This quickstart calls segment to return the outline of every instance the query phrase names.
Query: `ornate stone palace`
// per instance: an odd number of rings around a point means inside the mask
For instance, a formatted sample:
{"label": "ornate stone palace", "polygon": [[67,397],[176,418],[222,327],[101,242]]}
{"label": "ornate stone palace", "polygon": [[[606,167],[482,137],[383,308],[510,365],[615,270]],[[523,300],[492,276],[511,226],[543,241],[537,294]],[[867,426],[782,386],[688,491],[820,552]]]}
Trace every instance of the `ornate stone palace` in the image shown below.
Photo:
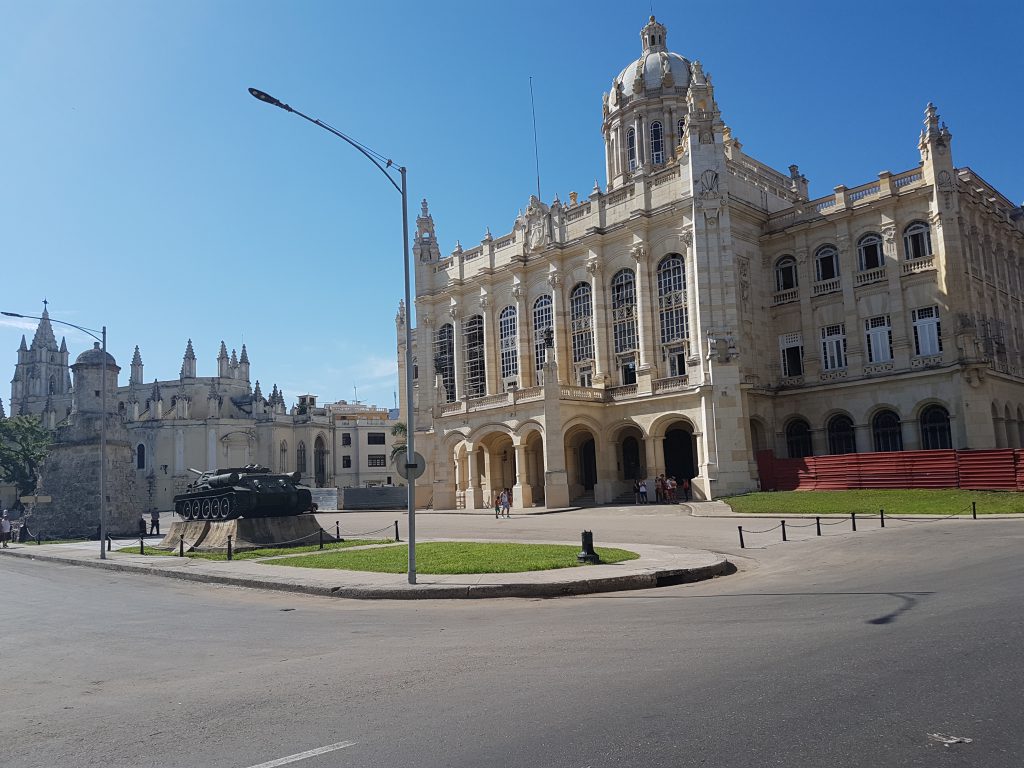
{"label": "ornate stone palace", "polygon": [[[617,75],[602,102],[607,188],[546,203],[533,196],[511,231],[442,257],[426,201],[416,231],[415,419],[418,448],[429,460],[418,498],[439,508],[486,506],[496,489],[512,487],[516,506],[614,500],[638,477],[691,477],[698,499],[742,492],[758,487],[755,452],[771,448],[779,456],[914,449],[1016,447],[1024,443],[1024,361],[1022,357],[1024,212],[970,168],[953,163],[952,135],[929,103],[918,145],[921,164],[813,199],[797,166],[779,172],[749,155],[722,119],[711,78],[700,63],[668,51],[665,27],[653,18],[641,31],[642,54]],[[399,309],[399,364],[403,366],[405,312]]]}
{"label": "ornate stone palace", "polygon": [[[274,385],[269,396],[263,394],[259,381],[252,385],[248,350],[242,345],[240,355],[221,342],[214,376],[200,376],[191,340],[187,342],[178,379],[146,381],[139,347],[135,347],[127,385],[118,385],[119,367],[112,356],[107,355],[108,478],[121,478],[120,488],[132,498],[111,500],[125,505],[127,520],[133,526],[139,512],[172,509],[172,499],[193,477],[189,467],[201,470],[258,463],[279,471],[301,471],[304,484],[316,487],[353,487],[400,482],[390,459],[394,421],[387,409],[343,401],[318,406],[316,395],[300,395],[296,405],[287,407],[284,393]],[[22,337],[11,387],[10,414],[35,414],[56,433],[57,445],[75,443],[81,451],[57,450],[43,471],[43,489],[94,484],[98,458],[98,447],[101,407],[102,351],[90,348],[69,365],[69,351],[63,337],[58,345],[45,307],[30,347]],[[98,492],[80,494],[83,506],[93,505]]]}

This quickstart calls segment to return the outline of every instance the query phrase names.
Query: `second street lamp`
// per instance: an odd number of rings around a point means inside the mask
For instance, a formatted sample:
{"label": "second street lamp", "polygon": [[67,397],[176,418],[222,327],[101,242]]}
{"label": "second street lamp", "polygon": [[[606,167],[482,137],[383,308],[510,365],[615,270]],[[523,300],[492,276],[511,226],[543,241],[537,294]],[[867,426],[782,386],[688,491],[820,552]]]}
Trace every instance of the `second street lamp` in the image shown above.
{"label": "second street lamp", "polygon": [[[264,92],[250,87],[249,92],[254,98],[296,115],[320,127],[345,141],[356,149],[376,166],[401,195],[402,215],[404,283],[406,312],[405,323],[406,406],[407,434],[405,466],[407,476],[408,550],[408,583],[416,584],[415,543],[415,472],[418,468],[414,446],[413,385],[413,361],[411,323],[412,315],[407,194],[407,167],[394,164],[392,160],[377,153],[329,125],[297,110]],[[395,170],[400,175],[400,183],[391,175]]]}
{"label": "second street lamp", "polygon": [[[99,483],[100,504],[99,509],[99,531],[100,559],[106,559],[105,541],[106,537],[106,474],[107,402],[107,340],[106,325],[103,326],[101,331],[92,330],[72,323],[51,318],[47,315],[46,319],[50,322],[74,328],[101,342],[102,347],[101,370],[101,412]],[[1,315],[18,318],[42,320],[45,318],[17,313],[2,311]]]}

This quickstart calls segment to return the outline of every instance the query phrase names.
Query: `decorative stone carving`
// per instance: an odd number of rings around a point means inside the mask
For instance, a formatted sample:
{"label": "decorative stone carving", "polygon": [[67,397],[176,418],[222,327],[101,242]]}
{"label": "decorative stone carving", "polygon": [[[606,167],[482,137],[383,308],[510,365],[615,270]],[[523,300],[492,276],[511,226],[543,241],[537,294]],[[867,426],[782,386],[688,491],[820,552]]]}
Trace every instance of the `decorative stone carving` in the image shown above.
{"label": "decorative stone carving", "polygon": [[631,256],[639,263],[647,260],[648,250],[642,242],[635,245],[631,248]]}
{"label": "decorative stone carving", "polygon": [[953,184],[951,175],[948,170],[941,170],[937,178],[938,186],[942,189],[952,189]]}
{"label": "decorative stone carving", "polygon": [[882,227],[882,233],[883,237],[887,243],[891,244],[895,242],[896,227],[892,225],[886,225]]}
{"label": "decorative stone carving", "polygon": [[448,312],[452,320],[457,320],[461,314],[459,305],[454,302],[448,307]]}
{"label": "decorative stone carving", "polygon": [[522,287],[519,283],[515,283],[512,288],[510,292],[513,298],[517,300],[521,299],[524,294],[524,292]]}
{"label": "decorative stone carving", "polygon": [[699,132],[699,143],[709,145],[714,143],[713,132],[708,129],[701,129]]}
{"label": "decorative stone carving", "polygon": [[701,173],[699,179],[701,187],[699,195],[704,198],[711,197],[717,197],[719,193],[719,180],[718,173],[710,168]]}
{"label": "decorative stone carving", "polygon": [[547,277],[547,281],[551,289],[555,290],[561,281],[561,274],[556,270],[550,271]]}
{"label": "decorative stone carving", "polygon": [[546,206],[535,196],[531,195],[530,202],[525,215],[527,247],[532,250],[538,250],[546,246],[550,241],[550,228]]}
{"label": "decorative stone carving", "polygon": [[680,232],[679,237],[680,241],[687,247],[691,247],[693,243],[693,231],[689,229],[685,229]]}
{"label": "decorative stone carving", "polygon": [[602,265],[599,259],[594,258],[587,261],[585,267],[587,272],[591,275],[596,277],[601,271]]}
{"label": "decorative stone carving", "polygon": [[737,258],[737,267],[739,282],[739,291],[741,303],[738,309],[742,312],[745,311],[750,294],[749,260],[745,258]]}

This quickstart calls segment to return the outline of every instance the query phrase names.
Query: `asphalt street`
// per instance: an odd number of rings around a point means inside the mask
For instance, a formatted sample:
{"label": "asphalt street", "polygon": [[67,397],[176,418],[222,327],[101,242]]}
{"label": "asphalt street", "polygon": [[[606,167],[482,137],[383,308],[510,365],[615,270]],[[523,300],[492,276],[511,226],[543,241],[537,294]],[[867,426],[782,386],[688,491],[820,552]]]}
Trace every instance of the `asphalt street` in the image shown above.
{"label": "asphalt street", "polygon": [[[1024,734],[1016,722],[1024,696],[1024,666],[1021,661],[1024,520],[987,520],[905,524],[833,526],[819,539],[807,528],[783,545],[775,533],[754,535],[765,547],[739,551],[735,525],[763,530],[776,522],[690,518],[666,507],[591,510],[504,520],[464,515],[424,515],[417,521],[421,535],[480,535],[577,541],[583,527],[594,530],[596,541],[675,543],[728,553],[740,571],[713,581],[635,592],[543,600],[368,602],[264,592],[1,557],[3,646],[0,650],[4,768],[70,766],[255,768],[291,764],[304,768],[359,766],[940,766],[1019,767],[1024,761]],[[342,518],[351,529],[383,519],[369,514]]]}

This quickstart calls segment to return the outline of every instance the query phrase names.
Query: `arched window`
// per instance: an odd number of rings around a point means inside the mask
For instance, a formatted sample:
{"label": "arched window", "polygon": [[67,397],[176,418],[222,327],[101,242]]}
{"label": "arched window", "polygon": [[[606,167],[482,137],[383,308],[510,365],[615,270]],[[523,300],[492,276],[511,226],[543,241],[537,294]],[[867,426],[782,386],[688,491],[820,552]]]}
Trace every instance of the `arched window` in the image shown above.
{"label": "arched window", "polygon": [[473,315],[466,320],[463,331],[463,341],[466,396],[470,398],[478,398],[486,395],[485,341],[484,336],[484,324],[482,315]]}
{"label": "arched window", "polygon": [[141,443],[137,445],[136,453],[137,469],[142,470],[146,468],[146,452],[145,445]]}
{"label": "arched window", "polygon": [[57,393],[56,376],[50,375],[48,383],[48,393],[52,395]]}
{"label": "arched window", "polygon": [[614,350],[616,354],[632,351],[637,348],[636,300],[634,273],[628,269],[623,269],[615,274],[611,283],[611,297],[613,328]]}
{"label": "arched window", "polygon": [[594,359],[594,351],[592,300],[592,290],[590,284],[581,282],[573,290],[570,295],[570,308],[573,362],[577,363]]}
{"label": "arched window", "polygon": [[325,442],[320,435],[316,439],[314,449],[314,475],[316,487],[324,487],[326,483],[327,452]]}
{"label": "arched window", "polygon": [[413,379],[418,381],[418,364],[417,359],[415,356],[412,361],[413,371]]}
{"label": "arched window", "polygon": [[635,130],[631,128],[627,132],[626,138],[627,148],[628,170],[631,172],[635,171],[637,167],[637,158],[636,135]]}
{"label": "arched window", "polygon": [[533,337],[535,384],[543,384],[543,368],[546,356],[545,333],[549,327],[553,329],[552,300],[549,295],[543,295],[535,301],[533,307]]}
{"label": "arched window", "polygon": [[286,440],[282,440],[279,447],[279,470],[281,473],[288,471],[288,445]]}
{"label": "arched window", "polygon": [[685,127],[685,120],[680,118],[677,122],[677,140],[681,143],[684,135]]}
{"label": "arched window", "polygon": [[454,332],[453,325],[449,323],[441,326],[435,334],[434,355],[435,373],[441,377],[445,393],[445,401],[449,403],[454,402],[456,398],[454,357]]}
{"label": "arched window", "polygon": [[655,120],[650,126],[651,146],[651,157],[652,163],[659,165],[664,163],[665,154],[664,153],[664,141],[662,123]]}
{"label": "arched window", "polygon": [[796,419],[788,424],[786,428],[787,451],[790,458],[800,458],[813,455],[813,451],[811,437],[811,431],[807,422],[801,419]]}
{"label": "arched window", "polygon": [[841,454],[856,453],[856,446],[853,421],[847,415],[838,415],[830,419],[827,426],[829,453],[835,455]]}
{"label": "arched window", "polygon": [[888,451],[903,451],[903,445],[901,423],[897,414],[890,410],[883,410],[876,414],[872,420],[872,430],[874,450],[879,452]]}
{"label": "arched window", "polygon": [[857,245],[858,257],[858,263],[860,271],[865,271],[882,267],[884,264],[884,258],[882,248],[882,239],[879,234],[871,233],[860,238]]}
{"label": "arched window", "polygon": [[903,239],[905,259],[909,260],[930,257],[932,253],[932,248],[929,224],[918,220],[909,225],[904,231]]}
{"label": "arched window", "polygon": [[780,292],[794,289],[798,287],[797,261],[792,255],[785,255],[776,262],[775,269],[776,292]]}
{"label": "arched window", "polygon": [[500,363],[501,376],[503,380],[510,377],[517,376],[519,372],[518,361],[518,352],[517,311],[516,307],[510,305],[502,310],[499,317]]}
{"label": "arched window", "polygon": [[827,245],[818,249],[815,256],[816,281],[820,282],[833,279],[839,276],[838,250],[833,246]]}
{"label": "arched window", "polygon": [[305,474],[306,472],[306,448],[304,442],[299,441],[296,453],[296,471]]}
{"label": "arched window", "polygon": [[921,445],[924,450],[950,449],[952,445],[949,415],[947,410],[943,407],[938,405],[931,405],[924,410],[920,417]]}
{"label": "arched window", "polygon": [[686,301],[685,261],[680,254],[672,253],[663,258],[658,266],[657,274],[662,351],[663,357],[668,364],[668,375],[672,377],[686,375],[686,343],[688,339],[688,315]]}

